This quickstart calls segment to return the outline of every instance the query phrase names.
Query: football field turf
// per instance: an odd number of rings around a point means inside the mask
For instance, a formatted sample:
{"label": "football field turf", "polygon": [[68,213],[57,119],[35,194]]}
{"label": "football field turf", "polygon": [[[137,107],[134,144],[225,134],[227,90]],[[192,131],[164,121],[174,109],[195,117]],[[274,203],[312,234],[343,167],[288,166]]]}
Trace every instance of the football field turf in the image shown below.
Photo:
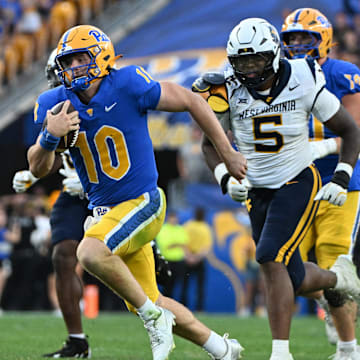
{"label": "football field turf", "polygon": [[[65,328],[62,319],[45,313],[5,313],[0,319],[0,360],[21,360],[42,359],[41,354],[57,350],[66,338]],[[104,313],[94,320],[84,319],[84,326],[89,337],[92,350],[92,358],[100,360],[152,360],[148,337],[141,321],[133,315],[125,313]],[[243,359],[248,360],[268,360],[270,356],[271,342],[268,324],[266,319],[254,318],[239,318],[234,315],[199,315],[200,319],[219,333],[229,332],[231,336],[238,339],[245,348]],[[335,351],[335,347],[328,344],[325,334],[323,322],[313,317],[298,317],[293,320],[291,338],[291,349],[295,360],[324,360]],[[176,348],[170,356],[170,360],[194,360],[209,359],[206,353],[198,347],[182,339],[175,337]]]}

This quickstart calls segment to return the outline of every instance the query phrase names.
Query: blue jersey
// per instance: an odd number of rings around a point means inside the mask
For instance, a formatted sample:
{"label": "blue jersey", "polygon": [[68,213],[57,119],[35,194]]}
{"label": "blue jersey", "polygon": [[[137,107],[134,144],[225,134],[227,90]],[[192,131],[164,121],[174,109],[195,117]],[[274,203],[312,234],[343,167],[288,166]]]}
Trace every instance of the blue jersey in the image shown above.
{"label": "blue jersey", "polygon": [[[355,65],[345,61],[329,58],[328,58],[325,63],[321,66],[326,79],[326,88],[341,100],[345,95],[360,92],[360,69]],[[338,155],[329,155],[324,158],[316,160],[315,163],[320,172],[321,177],[324,184],[328,183],[331,179],[338,161]],[[320,140],[338,136],[334,134],[312,115],[309,123],[310,129],[309,135],[312,140]],[[360,161],[358,161],[355,167],[354,172],[349,184],[349,191],[360,190]]]}
{"label": "blue jersey", "polygon": [[103,78],[98,91],[88,104],[84,104],[73,91],[67,90],[62,86],[47,91],[40,95],[34,110],[34,120],[41,124],[46,116],[46,111],[59,102],[68,99],[79,113],[81,119],[79,136],[75,146],[70,149],[71,156],[85,192],[87,193],[90,201],[89,207],[100,206],[114,206],[126,200],[137,198],[142,194],[156,188],[158,175],[156,167],[152,143],[148,130],[147,113],[148,109],[155,109],[160,98],[161,89],[159,83],[155,81],[141,67],[129,66],[121,69],[111,71],[109,75]]}

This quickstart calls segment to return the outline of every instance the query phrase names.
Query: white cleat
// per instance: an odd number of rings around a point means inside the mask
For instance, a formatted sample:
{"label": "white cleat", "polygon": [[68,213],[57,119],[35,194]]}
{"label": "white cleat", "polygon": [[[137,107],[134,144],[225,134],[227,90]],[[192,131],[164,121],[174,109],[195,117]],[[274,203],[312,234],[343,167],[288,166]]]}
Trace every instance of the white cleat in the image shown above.
{"label": "white cleat", "polygon": [[236,339],[228,339],[229,334],[224,334],[223,338],[227,346],[227,349],[225,354],[220,358],[216,358],[210,354],[209,354],[212,359],[215,360],[238,360],[242,358],[241,353],[244,349]]}
{"label": "white cleat", "polygon": [[351,296],[358,302],[360,301],[360,280],[357,275],[355,266],[352,262],[351,255],[340,255],[334,264],[329,270],[333,272],[337,275],[337,282],[334,289],[347,294]]}
{"label": "white cleat", "polygon": [[175,315],[170,311],[166,309],[158,307],[162,311],[158,318],[149,320],[144,323],[144,326],[148,332],[153,356],[153,360],[166,360],[171,352],[175,346],[172,331],[175,324]]}
{"label": "white cleat", "polygon": [[336,360],[360,360],[360,354],[358,351],[351,349],[344,349],[338,348],[335,354],[330,356],[329,359]]}

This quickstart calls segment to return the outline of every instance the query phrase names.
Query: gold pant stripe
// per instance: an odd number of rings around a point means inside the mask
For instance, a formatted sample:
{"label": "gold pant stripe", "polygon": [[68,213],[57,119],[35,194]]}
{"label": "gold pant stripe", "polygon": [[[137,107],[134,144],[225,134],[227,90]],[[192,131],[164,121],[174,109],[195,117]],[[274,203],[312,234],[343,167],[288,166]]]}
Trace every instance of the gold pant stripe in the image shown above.
{"label": "gold pant stripe", "polygon": [[292,247],[292,249],[287,253],[285,263],[287,266],[294,252],[301,242],[305,237],[314,219],[320,204],[320,202],[319,201],[315,201],[313,206],[311,215],[307,221],[306,226],[301,232],[296,242]]}
{"label": "gold pant stripe", "polygon": [[297,226],[293,234],[290,238],[280,249],[277,256],[274,261],[277,262],[283,262],[285,254],[288,252],[285,261],[286,266],[289,263],[290,259],[298,245],[301,240],[305,235],[316,213],[316,211],[319,205],[318,202],[314,202],[313,200],[320,187],[321,183],[320,175],[316,169],[312,164],[309,168],[310,168],[313,174],[314,182],[312,190],[309,201],[303,215],[299,221]]}

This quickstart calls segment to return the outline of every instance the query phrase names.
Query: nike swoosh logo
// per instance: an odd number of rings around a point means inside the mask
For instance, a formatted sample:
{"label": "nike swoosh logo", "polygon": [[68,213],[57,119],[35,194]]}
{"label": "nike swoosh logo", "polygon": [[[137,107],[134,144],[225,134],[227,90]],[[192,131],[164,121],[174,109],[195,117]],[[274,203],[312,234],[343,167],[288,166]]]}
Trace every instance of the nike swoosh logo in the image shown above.
{"label": "nike swoosh logo", "polygon": [[114,103],[108,107],[109,106],[105,106],[105,111],[107,112],[111,111],[111,109],[117,105],[117,102]]}
{"label": "nike swoosh logo", "polygon": [[289,91],[292,91],[301,85],[299,84],[298,84],[293,87],[289,87]]}

